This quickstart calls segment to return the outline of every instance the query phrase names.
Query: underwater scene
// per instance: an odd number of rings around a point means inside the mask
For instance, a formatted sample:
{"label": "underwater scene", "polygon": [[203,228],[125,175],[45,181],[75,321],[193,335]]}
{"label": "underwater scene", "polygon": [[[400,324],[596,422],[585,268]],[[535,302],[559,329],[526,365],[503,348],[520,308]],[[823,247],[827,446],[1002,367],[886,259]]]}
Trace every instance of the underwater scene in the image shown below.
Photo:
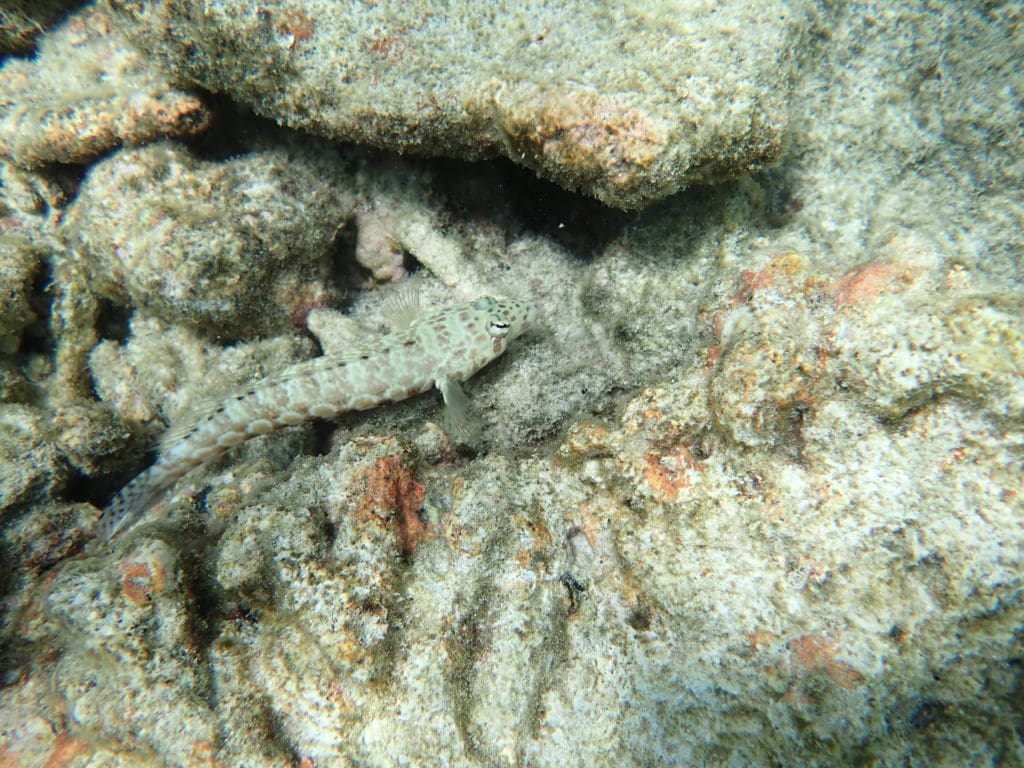
{"label": "underwater scene", "polygon": [[388,766],[490,768],[1024,766],[1024,4],[845,0],[528,0],[521,4],[456,0],[0,0],[0,768],[383,768]]}

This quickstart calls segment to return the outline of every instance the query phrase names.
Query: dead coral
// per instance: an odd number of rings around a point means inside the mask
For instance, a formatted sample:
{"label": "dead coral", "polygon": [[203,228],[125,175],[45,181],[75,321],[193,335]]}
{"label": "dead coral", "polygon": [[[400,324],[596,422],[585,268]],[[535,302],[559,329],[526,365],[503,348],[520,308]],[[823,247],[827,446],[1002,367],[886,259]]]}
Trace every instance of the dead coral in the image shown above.
{"label": "dead coral", "polygon": [[336,231],[349,215],[353,202],[333,184],[333,153],[297,146],[260,152],[219,163],[199,161],[185,147],[163,143],[121,152],[93,166],[67,216],[64,231],[80,262],[91,264],[92,290],[116,303],[134,306],[170,322],[182,322],[218,335],[249,335],[290,328],[299,310],[329,301],[330,246]]}
{"label": "dead coral", "polygon": [[0,70],[0,153],[27,168],[49,163],[83,163],[122,144],[139,145],[160,137],[193,136],[207,129],[211,115],[201,96],[174,88],[150,61],[126,42],[105,12],[92,7],[75,14],[42,40],[38,56],[32,60],[9,59]]}

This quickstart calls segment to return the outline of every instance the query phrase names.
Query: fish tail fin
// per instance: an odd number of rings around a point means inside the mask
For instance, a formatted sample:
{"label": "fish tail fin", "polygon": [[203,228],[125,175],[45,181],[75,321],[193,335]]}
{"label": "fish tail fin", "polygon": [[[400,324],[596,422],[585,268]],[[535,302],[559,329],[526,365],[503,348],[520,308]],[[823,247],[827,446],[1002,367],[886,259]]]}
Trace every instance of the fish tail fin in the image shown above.
{"label": "fish tail fin", "polygon": [[125,530],[137,521],[153,500],[169,486],[157,464],[144,471],[124,486],[102,511],[99,521],[101,535],[107,543],[121,531]]}

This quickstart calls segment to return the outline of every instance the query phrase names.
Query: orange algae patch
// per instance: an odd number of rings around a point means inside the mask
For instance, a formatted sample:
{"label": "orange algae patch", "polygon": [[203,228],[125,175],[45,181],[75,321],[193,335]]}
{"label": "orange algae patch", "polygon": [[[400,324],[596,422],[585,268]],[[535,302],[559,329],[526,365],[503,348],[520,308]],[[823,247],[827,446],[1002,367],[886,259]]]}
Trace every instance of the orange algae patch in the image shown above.
{"label": "orange algae patch", "polygon": [[665,452],[650,451],[644,456],[645,466],[643,472],[645,481],[662,501],[675,501],[683,490],[692,487],[692,471],[703,471],[705,464],[696,460],[687,446],[678,445]]}
{"label": "orange algae patch", "polygon": [[832,291],[837,309],[853,306],[864,301],[875,298],[884,292],[893,293],[898,292],[914,281],[915,277],[910,270],[887,261],[872,261],[858,266],[836,279],[832,285]]}
{"label": "orange algae patch", "polygon": [[651,166],[665,150],[667,139],[662,127],[642,111],[622,106],[612,98],[585,93],[561,93],[543,91],[527,96],[502,117],[503,128],[512,146],[522,154],[540,162],[573,168],[582,176],[590,178],[604,176],[615,188],[630,189],[639,186],[643,179],[638,172]]}
{"label": "orange algae patch", "polygon": [[803,273],[806,269],[806,261],[794,252],[787,252],[777,256],[765,267],[758,271],[744,270],[740,273],[738,289],[731,303],[732,307],[748,303],[756,292],[780,283],[785,284],[792,283],[795,277]]}
{"label": "orange algae patch", "polygon": [[427,533],[427,524],[418,516],[425,497],[425,487],[415,477],[412,471],[403,461],[401,456],[396,454],[381,458],[363,474],[367,489],[359,508],[359,514],[365,517],[382,517],[383,513],[393,511],[392,526],[402,555],[408,557],[414,554],[417,547]]}
{"label": "orange algae patch", "polygon": [[64,768],[75,763],[77,758],[91,753],[94,748],[88,742],[64,732],[55,734],[52,725],[37,717],[31,717],[32,722],[27,730],[15,729],[3,733],[5,743],[0,743],[0,768]]}
{"label": "orange algae patch", "polygon": [[289,48],[294,49],[297,44],[312,39],[315,27],[313,20],[299,10],[293,9],[286,12],[277,25],[277,31],[291,40]]}
{"label": "orange algae patch", "polygon": [[809,634],[797,638],[790,642],[789,646],[792,653],[791,666],[795,672],[821,672],[840,687],[851,689],[859,687],[864,681],[864,675],[844,662],[835,660],[839,650],[837,645],[831,639],[819,634]]}
{"label": "orange algae patch", "polygon": [[62,768],[72,763],[77,757],[90,753],[93,748],[86,742],[65,733],[57,734],[53,751],[45,764],[44,768]]}
{"label": "orange algae patch", "polygon": [[150,553],[135,556],[139,559],[130,559],[120,564],[122,592],[127,599],[135,604],[140,605],[160,594],[167,588],[168,580],[168,564],[159,553]]}

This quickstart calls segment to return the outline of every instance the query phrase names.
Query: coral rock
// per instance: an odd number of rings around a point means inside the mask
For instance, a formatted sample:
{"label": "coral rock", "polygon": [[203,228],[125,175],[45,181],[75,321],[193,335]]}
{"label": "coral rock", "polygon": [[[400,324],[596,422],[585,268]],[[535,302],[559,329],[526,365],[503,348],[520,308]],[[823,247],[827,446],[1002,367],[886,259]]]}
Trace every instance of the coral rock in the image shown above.
{"label": "coral rock", "polygon": [[178,90],[115,30],[105,12],[91,8],[69,17],[58,30],[43,39],[38,56],[32,60],[9,59],[0,71],[0,152],[21,166],[32,167],[48,163],[83,163],[122,144],[141,144],[159,137],[196,135],[206,129],[211,114],[200,96]]}
{"label": "coral rock", "polygon": [[[803,2],[753,4],[668,0],[652,11],[648,3],[535,2],[481,8],[477,2],[430,2],[340,6],[327,2],[278,4],[256,13],[242,1],[197,6],[178,0],[142,4],[117,0],[111,3],[139,44],[158,52],[171,71],[215,91],[224,92],[278,122],[334,138],[408,151],[473,159],[502,154],[569,189],[580,190],[614,207],[635,208],[695,183],[739,174],[779,156],[795,59],[790,52],[810,33],[811,4]],[[230,41],[232,56],[224,57],[225,41]]]}
{"label": "coral rock", "polygon": [[202,162],[180,146],[164,143],[118,153],[92,167],[65,223],[69,240],[80,259],[92,264],[95,290],[117,303],[138,306],[169,322],[181,322],[220,335],[244,335],[291,327],[304,309],[330,299],[326,289],[331,240],[350,212],[350,203],[328,183],[331,155],[299,149],[258,152],[221,163]]}

